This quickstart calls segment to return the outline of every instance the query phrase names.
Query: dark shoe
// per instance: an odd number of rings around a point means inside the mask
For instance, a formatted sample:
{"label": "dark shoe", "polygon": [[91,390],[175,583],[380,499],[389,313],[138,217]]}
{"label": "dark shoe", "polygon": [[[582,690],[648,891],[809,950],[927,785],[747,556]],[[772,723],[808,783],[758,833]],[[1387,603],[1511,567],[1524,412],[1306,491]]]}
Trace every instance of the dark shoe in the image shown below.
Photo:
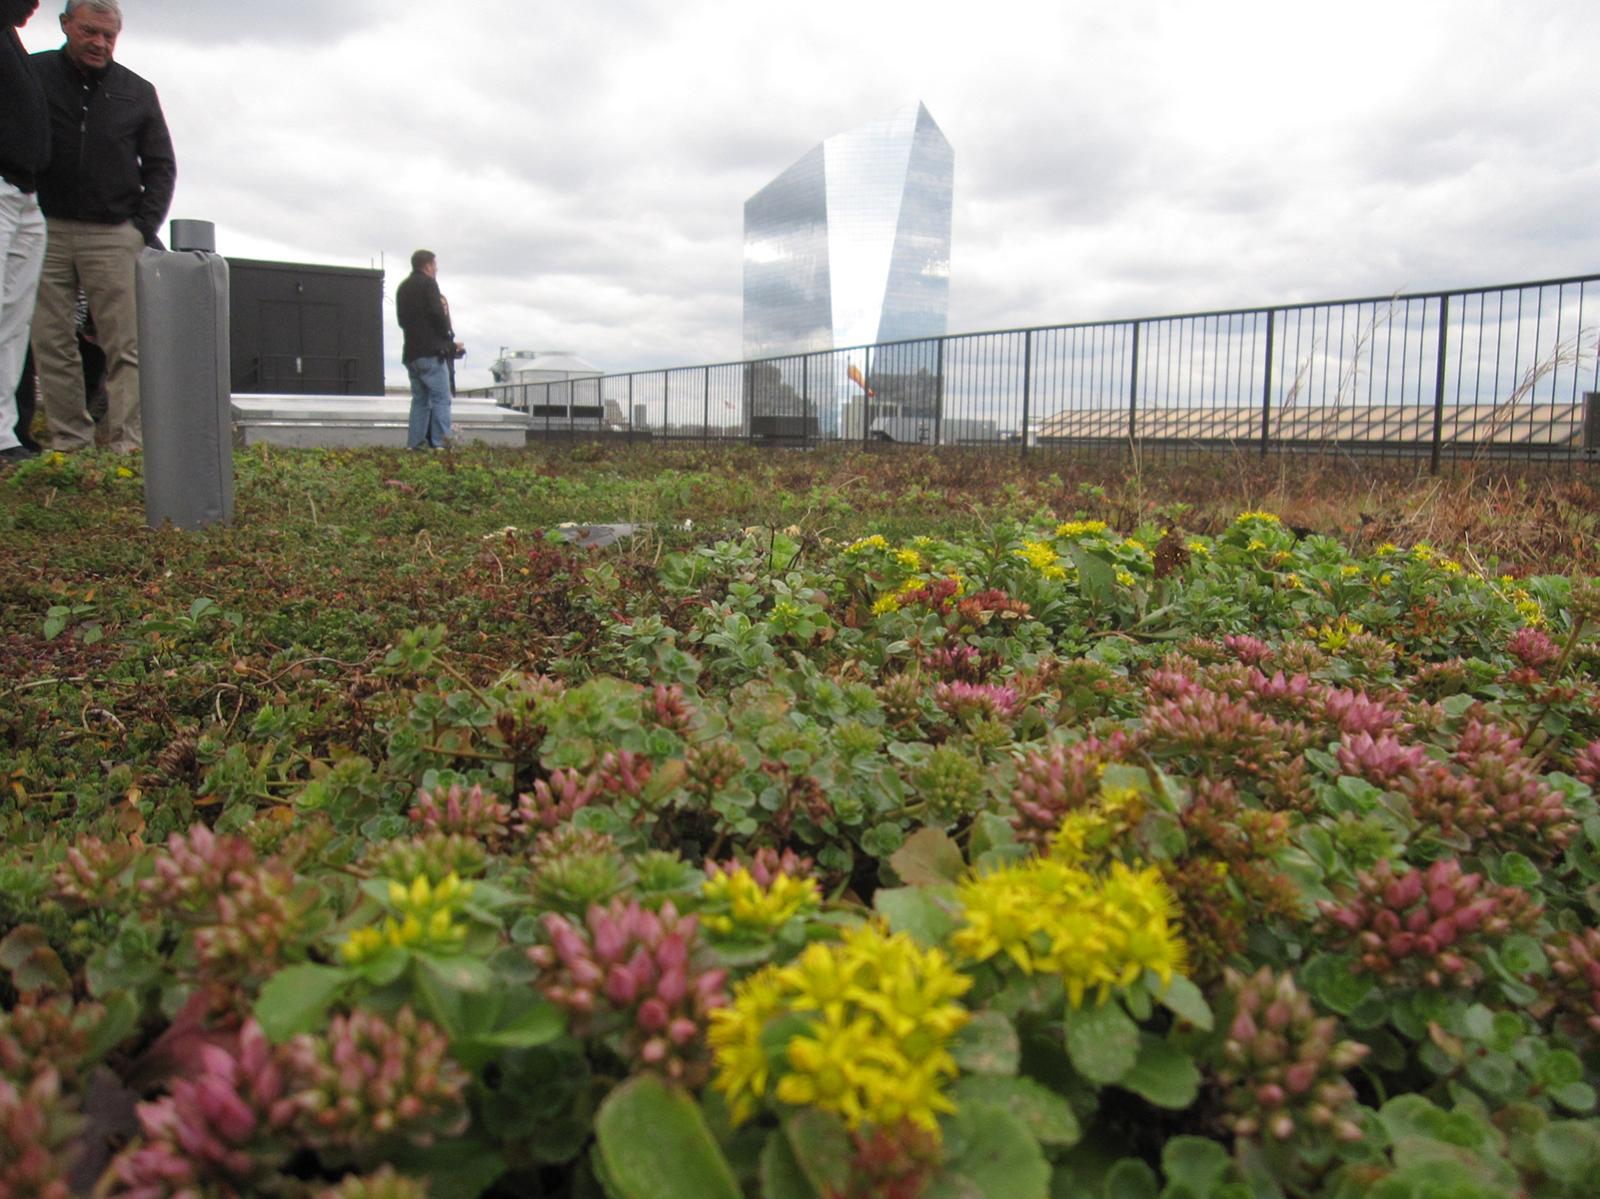
{"label": "dark shoe", "polygon": [[6,467],[39,457],[39,452],[19,444],[0,451],[0,467]]}

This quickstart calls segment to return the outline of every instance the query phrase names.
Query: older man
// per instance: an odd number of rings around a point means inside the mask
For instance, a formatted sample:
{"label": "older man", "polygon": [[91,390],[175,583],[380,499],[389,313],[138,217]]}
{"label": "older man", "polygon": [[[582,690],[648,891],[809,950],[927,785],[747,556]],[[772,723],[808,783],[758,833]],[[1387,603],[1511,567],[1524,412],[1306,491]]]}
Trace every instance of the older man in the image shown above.
{"label": "older man", "polygon": [[45,223],[35,196],[37,173],[48,163],[49,129],[45,98],[31,62],[15,30],[34,13],[39,0],[0,0],[0,112],[5,116],[0,122],[0,467],[34,455],[19,440],[15,395],[25,360],[36,287],[45,250]]}
{"label": "older man", "polygon": [[135,271],[136,260],[145,245],[159,245],[157,234],[171,201],[177,172],[172,144],[154,86],[112,59],[123,20],[118,0],[68,0],[59,21],[66,38],[64,47],[32,56],[49,104],[52,144],[50,163],[39,179],[39,201],[47,221],[48,241],[33,325],[33,343],[52,448],[69,451],[93,445],[95,429],[85,407],[83,375],[76,336],[75,311],[79,288],[85,292],[107,360],[107,439],[113,451],[130,452],[141,447]]}

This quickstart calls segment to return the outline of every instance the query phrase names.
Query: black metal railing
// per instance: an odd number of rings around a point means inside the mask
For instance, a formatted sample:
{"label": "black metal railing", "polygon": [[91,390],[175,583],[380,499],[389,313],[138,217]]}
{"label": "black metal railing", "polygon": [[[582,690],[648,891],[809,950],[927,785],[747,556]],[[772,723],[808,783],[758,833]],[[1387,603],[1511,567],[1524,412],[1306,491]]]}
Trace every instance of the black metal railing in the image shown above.
{"label": "black metal railing", "polygon": [[1124,445],[1142,453],[1232,447],[1261,453],[1336,450],[1346,454],[1426,456],[1435,472],[1446,457],[1529,456],[1558,460],[1600,461],[1599,274],[1467,289],[983,332],[701,366],[679,367],[542,383],[503,384],[470,392],[529,413],[533,437],[617,435],[657,439],[801,446],[847,442],[1060,450]]}

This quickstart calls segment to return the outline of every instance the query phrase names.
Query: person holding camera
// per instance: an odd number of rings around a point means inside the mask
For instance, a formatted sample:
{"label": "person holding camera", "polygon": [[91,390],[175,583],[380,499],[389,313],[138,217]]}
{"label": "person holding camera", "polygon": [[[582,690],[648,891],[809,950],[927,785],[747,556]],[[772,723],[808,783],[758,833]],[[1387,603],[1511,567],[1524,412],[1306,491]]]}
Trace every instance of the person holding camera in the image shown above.
{"label": "person holding camera", "polygon": [[[453,397],[457,392],[456,372],[455,363],[466,355],[465,347],[456,339],[452,323],[451,328],[447,336],[454,348],[450,359],[447,363],[448,367],[450,392]],[[451,321],[449,299],[441,294],[440,300],[445,312],[447,322]]]}
{"label": "person holding camera", "polygon": [[397,318],[404,335],[402,358],[410,381],[412,396],[408,426],[407,448],[411,450],[442,449],[451,438],[451,363],[466,352],[463,344],[456,339],[437,282],[438,263],[434,252],[418,249],[411,256],[412,271],[396,291]]}

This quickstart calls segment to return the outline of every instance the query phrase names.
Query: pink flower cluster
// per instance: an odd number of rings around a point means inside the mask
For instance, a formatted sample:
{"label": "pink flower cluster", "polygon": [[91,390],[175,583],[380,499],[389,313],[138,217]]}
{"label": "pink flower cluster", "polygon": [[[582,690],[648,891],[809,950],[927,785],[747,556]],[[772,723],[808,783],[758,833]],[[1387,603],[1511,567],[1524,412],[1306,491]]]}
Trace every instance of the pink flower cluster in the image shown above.
{"label": "pink flower cluster", "polygon": [[48,1066],[25,1084],[0,1076],[0,1199],[73,1199],[68,1180],[67,1146],[78,1122],[62,1099],[60,1077]]}
{"label": "pink flower cluster", "polygon": [[53,880],[53,893],[62,901],[78,905],[105,906],[114,901],[122,891],[121,874],[138,853],[138,848],[128,842],[108,843],[93,836],[85,836],[66,850],[63,863],[56,870]]}
{"label": "pink flower cluster", "polygon": [[543,918],[548,942],[529,949],[528,958],[540,969],[539,990],[571,1014],[574,1032],[582,1036],[620,1035],[625,1055],[672,1078],[695,1082],[704,1078],[703,1032],[709,1012],[727,1004],[726,970],[699,968],[694,960],[699,925],[694,916],[680,916],[670,901],[657,914],[636,902],[616,900],[607,907],[592,905],[582,926],[554,913]]}
{"label": "pink flower cluster", "polygon": [[552,830],[571,818],[574,813],[589,804],[595,796],[597,788],[593,780],[585,777],[577,770],[558,768],[546,779],[535,780],[533,794],[523,793],[518,799],[517,824],[524,835],[542,830]]}
{"label": "pink flower cluster", "polygon": [[[406,1008],[391,1021],[364,1011],[334,1018],[325,1035],[300,1037],[276,1050],[253,1019],[245,1021],[233,1050],[209,1041],[199,1046],[196,1072],[172,1082],[168,1096],[138,1106],[143,1140],[114,1159],[106,1184],[111,1199],[203,1199],[208,1196],[276,1194],[282,1167],[300,1143],[361,1154],[379,1149],[390,1136],[406,1136],[415,1144],[428,1144],[434,1135],[454,1135],[466,1126],[465,1072],[450,1059],[445,1034]],[[0,1125],[4,1120],[4,1091],[0,1088]],[[415,1188],[394,1192],[398,1197],[416,1194]]]}
{"label": "pink flower cluster", "polygon": [[194,932],[195,954],[208,981],[236,983],[269,976],[283,960],[284,952],[298,933],[307,908],[306,900],[295,895],[295,876],[279,863],[266,863],[252,872],[236,871],[234,889],[217,896],[214,914]]}
{"label": "pink flower cluster", "polygon": [[1498,724],[1471,719],[1461,733],[1449,764],[1426,760],[1395,778],[1393,785],[1410,799],[1415,816],[1451,836],[1458,830],[1467,837],[1501,849],[1518,848],[1537,860],[1548,860],[1561,854],[1578,830],[1578,823],[1563,794],[1543,781],[1536,761],[1525,753],[1523,742]]}
{"label": "pink flower cluster", "polygon": [[985,673],[983,656],[976,647],[963,643],[956,643],[941,647],[924,656],[922,663],[923,669],[935,677],[947,680],[980,681]]}
{"label": "pink flower cluster", "polygon": [[258,858],[253,846],[242,836],[216,834],[205,825],[196,823],[186,835],[174,834],[169,837],[164,851],[155,858],[155,874],[139,883],[142,893],[157,906],[190,914],[200,914],[214,909],[217,897],[236,888],[257,868]]}
{"label": "pink flower cluster", "polygon": [[280,963],[302,926],[309,900],[297,896],[294,871],[281,860],[262,861],[251,843],[242,836],[220,835],[197,823],[185,835],[173,834],[155,861],[155,875],[140,881],[139,890],[158,907],[167,910],[193,927],[195,954],[203,982],[233,985],[270,974]]}
{"label": "pink flower cluster", "polygon": [[1257,774],[1272,761],[1302,750],[1314,740],[1306,726],[1282,722],[1254,709],[1250,704],[1210,690],[1199,689],[1147,709],[1143,722],[1148,745],[1168,758],[1190,757],[1200,773],[1232,773],[1242,770]]}
{"label": "pink flower cluster", "polygon": [[1380,787],[1386,787],[1403,777],[1413,777],[1428,759],[1425,749],[1419,745],[1404,745],[1390,732],[1382,732],[1376,738],[1367,732],[1360,732],[1344,739],[1337,748],[1336,755],[1341,773],[1361,778]]}
{"label": "pink flower cluster", "polygon": [[1573,768],[1574,775],[1593,788],[1600,788],[1600,739],[1593,740],[1581,751],[1575,757]]}
{"label": "pink flower cluster", "polygon": [[1318,901],[1324,927],[1336,949],[1353,948],[1357,953],[1355,970],[1375,975],[1384,985],[1472,988],[1484,975],[1477,958],[1497,940],[1519,928],[1528,928],[1541,911],[1524,889],[1490,884],[1480,874],[1464,872],[1457,861],[1445,858],[1423,869],[1408,868],[1397,874],[1389,861],[1380,862],[1373,871],[1358,874],[1359,891],[1342,902]]}
{"label": "pink flower cluster", "polygon": [[1248,666],[1259,668],[1272,654],[1270,645],[1261,639],[1248,634],[1226,635],[1223,639],[1223,646],[1234,658]]}
{"label": "pink flower cluster", "polygon": [[324,1035],[299,1035],[287,1046],[285,1055],[295,1082],[294,1104],[306,1139],[317,1147],[335,1147],[359,1153],[371,1151],[389,1137],[404,1136],[414,1144],[429,1145],[436,1136],[453,1137],[466,1127],[468,1116],[464,1095],[469,1076],[450,1057],[446,1033],[405,1007],[391,1021],[360,1008],[347,1016],[334,1016]]}
{"label": "pink flower cluster", "polygon": [[646,701],[645,718],[660,727],[685,735],[693,728],[696,712],[694,708],[687,700],[682,687],[677,684],[656,684]]}
{"label": "pink flower cluster", "polygon": [[1152,700],[1181,701],[1195,696],[1218,695],[1241,702],[1257,714],[1280,721],[1303,721],[1343,735],[1406,730],[1402,712],[1403,697],[1398,693],[1377,695],[1314,681],[1309,674],[1275,671],[1270,677],[1252,665],[1233,663],[1204,667],[1180,654],[1165,659],[1163,665],[1146,676],[1146,689]]}
{"label": "pink flower cluster", "polygon": [[0,1076],[25,1086],[45,1071],[57,1072],[68,1087],[74,1083],[88,1054],[93,1030],[105,1017],[105,1009],[97,1003],[74,1004],[66,999],[37,1000],[25,996],[8,1012],[0,1011]]}
{"label": "pink flower cluster", "polygon": [[112,1165],[113,1199],[195,1199],[208,1194],[254,1193],[258,1185],[271,1184],[288,1153],[288,1137],[298,1115],[283,1065],[254,1020],[243,1025],[235,1053],[211,1043],[200,1047],[198,1074],[173,1081],[169,1096],[139,1106],[138,1113],[145,1143],[121,1154]]}
{"label": "pink flower cluster", "polygon": [[1291,973],[1276,974],[1265,966],[1248,979],[1231,969],[1224,971],[1234,1013],[1221,1049],[1222,1064],[1216,1075],[1226,1092],[1224,1122],[1238,1138],[1249,1140],[1265,1135],[1284,1143],[1301,1134],[1327,1133],[1340,1142],[1359,1140],[1363,1133],[1356,1121],[1356,1093],[1343,1075],[1371,1052],[1365,1044],[1338,1038],[1338,1021],[1332,1017],[1317,1018],[1310,999],[1299,990]]}
{"label": "pink flower cluster", "polygon": [[746,764],[738,747],[730,741],[719,739],[690,747],[685,757],[686,789],[700,799],[708,801],[740,773]]}
{"label": "pink flower cluster", "polygon": [[1020,705],[1020,695],[1015,687],[991,684],[976,684],[958,681],[937,684],[934,694],[934,703],[953,719],[966,722],[982,719],[1005,721],[1014,716]]}
{"label": "pink flower cluster", "polygon": [[1329,686],[1322,689],[1320,719],[1323,724],[1330,725],[1345,735],[1364,734],[1373,735],[1396,731],[1401,722],[1398,709],[1385,699],[1375,698],[1363,692]]}
{"label": "pink flower cluster", "polygon": [[1030,751],[1018,761],[1012,795],[1012,822],[1019,840],[1036,845],[1046,845],[1059,829],[1066,813],[1086,807],[1098,792],[1101,772],[1106,765],[1124,760],[1136,747],[1132,739],[1119,730],[1102,739],[1092,736],[1071,745],[1055,745],[1044,751]]}
{"label": "pink flower cluster", "polygon": [[628,797],[637,798],[651,779],[654,769],[653,762],[647,757],[629,750],[606,751],[595,767],[591,777],[599,792],[615,797]]}
{"label": "pink flower cluster", "polygon": [[447,789],[439,788],[432,792],[421,790],[409,813],[409,819],[423,831],[471,836],[491,846],[501,844],[509,834],[510,808],[484,792],[477,784],[466,790],[458,784],[453,784]]}
{"label": "pink flower cluster", "polygon": [[1589,928],[1567,935],[1548,947],[1556,999],[1559,1005],[1590,1033],[1600,1035],[1600,929]]}
{"label": "pink flower cluster", "polygon": [[481,874],[487,866],[488,854],[482,842],[465,834],[435,832],[410,838],[370,843],[363,858],[363,867],[377,876],[408,884],[421,874],[432,883],[441,882],[452,873],[463,879],[472,879]]}
{"label": "pink flower cluster", "polygon": [[1561,655],[1561,648],[1543,631],[1532,627],[1525,627],[1520,629],[1507,640],[1506,650],[1528,669],[1537,672],[1558,660]]}
{"label": "pink flower cluster", "polygon": [[797,854],[791,849],[785,848],[781,853],[770,847],[761,847],[755,851],[747,863],[732,858],[722,862],[706,861],[705,872],[708,878],[730,875],[741,869],[746,870],[762,888],[769,888],[777,877],[806,878],[812,877],[814,872],[814,858]]}
{"label": "pink flower cluster", "polygon": [[516,820],[519,830],[525,835],[551,831],[570,819],[575,812],[602,798],[639,797],[651,778],[654,767],[650,758],[629,750],[606,752],[587,775],[575,769],[558,768],[546,779],[535,780],[533,792],[519,795]]}

